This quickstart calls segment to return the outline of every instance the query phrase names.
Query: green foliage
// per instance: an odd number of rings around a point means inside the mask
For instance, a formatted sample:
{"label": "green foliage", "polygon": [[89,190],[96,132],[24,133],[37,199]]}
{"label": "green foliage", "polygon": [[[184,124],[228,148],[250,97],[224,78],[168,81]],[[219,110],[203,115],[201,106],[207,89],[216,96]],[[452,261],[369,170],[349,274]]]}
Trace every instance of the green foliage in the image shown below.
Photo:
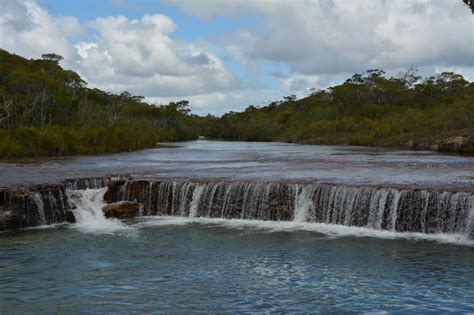
{"label": "green foliage", "polygon": [[116,95],[99,90],[86,88],[86,84],[76,72],[61,69],[59,62],[63,58],[55,54],[44,54],[40,60],[28,60],[0,49],[0,158],[9,158],[35,156],[58,156],[78,154],[93,154],[111,152],[136,150],[155,146],[158,141],[179,141],[197,138],[199,125],[196,118],[189,114],[188,101],[181,101],[167,105],[155,106],[145,103],[143,97],[134,96],[127,92]]}
{"label": "green foliage", "polygon": [[[135,150],[154,146],[158,141],[181,141],[194,139],[201,135],[211,138],[248,141],[278,141],[320,144],[337,144],[400,147],[406,147],[418,149],[437,148],[442,151],[474,154],[474,84],[467,81],[459,74],[448,72],[422,80],[415,69],[411,67],[396,77],[386,78],[384,70],[374,69],[362,74],[355,74],[344,83],[322,91],[313,90],[311,95],[298,101],[294,95],[287,96],[281,101],[260,108],[250,105],[243,113],[230,112],[219,118],[213,116],[199,117],[190,114],[187,101],[173,102],[167,105],[155,106],[145,103],[143,97],[132,95],[126,91],[120,94],[107,93],[98,89],[89,89],[77,73],[62,69],[58,62],[63,58],[55,54],[44,54],[43,59],[29,60],[0,49],[0,158],[10,158],[34,156],[58,156],[80,154],[93,154]],[[446,145],[443,139],[463,136],[463,143],[454,146]]]}
{"label": "green foliage", "polygon": [[414,68],[410,68],[396,78],[385,78],[382,70],[369,70],[364,74],[356,74],[342,84],[323,91],[313,92],[310,96],[297,101],[287,97],[280,102],[274,102],[262,108],[251,106],[241,113],[231,112],[211,121],[212,126],[202,131],[205,137],[247,141],[278,141],[320,144],[337,144],[396,147],[406,147],[418,149],[434,149],[447,138],[460,135],[466,140],[460,145],[443,147],[439,150],[469,154],[474,154],[474,84],[467,81],[459,74],[448,72],[422,80]]}

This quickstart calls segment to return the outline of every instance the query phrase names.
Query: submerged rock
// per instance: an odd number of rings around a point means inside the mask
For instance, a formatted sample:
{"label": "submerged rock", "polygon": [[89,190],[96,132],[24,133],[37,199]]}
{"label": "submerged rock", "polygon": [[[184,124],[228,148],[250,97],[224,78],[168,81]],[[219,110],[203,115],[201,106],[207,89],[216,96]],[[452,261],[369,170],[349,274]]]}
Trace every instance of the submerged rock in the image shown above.
{"label": "submerged rock", "polygon": [[103,207],[102,210],[106,218],[111,218],[128,219],[140,216],[143,208],[143,204],[137,202],[123,201],[121,202],[112,203]]}

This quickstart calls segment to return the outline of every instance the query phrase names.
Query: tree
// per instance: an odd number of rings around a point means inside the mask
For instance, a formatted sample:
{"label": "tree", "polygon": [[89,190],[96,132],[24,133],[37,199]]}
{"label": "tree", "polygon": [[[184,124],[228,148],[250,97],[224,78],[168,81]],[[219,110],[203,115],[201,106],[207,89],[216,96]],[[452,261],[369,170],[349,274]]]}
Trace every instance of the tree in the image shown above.
{"label": "tree", "polygon": [[59,61],[63,60],[63,57],[60,55],[53,53],[46,53],[41,55],[43,60],[54,61],[52,62],[59,63]]}
{"label": "tree", "polygon": [[284,99],[284,102],[295,102],[296,100],[296,95],[288,95],[290,96],[286,96],[282,99]]}
{"label": "tree", "polygon": [[176,102],[176,110],[182,114],[187,115],[192,111],[189,108],[189,101],[185,100],[181,100],[181,101]]}
{"label": "tree", "polygon": [[0,123],[5,122],[7,126],[8,132],[9,136],[10,135],[13,127],[13,117],[12,115],[13,101],[6,90],[4,88],[0,88],[0,97],[2,102],[1,106],[2,105],[0,113]]}
{"label": "tree", "polygon": [[417,69],[412,65],[411,65],[404,71],[399,73],[397,77],[397,78],[405,87],[409,88],[413,88],[416,83],[422,78],[418,74],[418,69]]}

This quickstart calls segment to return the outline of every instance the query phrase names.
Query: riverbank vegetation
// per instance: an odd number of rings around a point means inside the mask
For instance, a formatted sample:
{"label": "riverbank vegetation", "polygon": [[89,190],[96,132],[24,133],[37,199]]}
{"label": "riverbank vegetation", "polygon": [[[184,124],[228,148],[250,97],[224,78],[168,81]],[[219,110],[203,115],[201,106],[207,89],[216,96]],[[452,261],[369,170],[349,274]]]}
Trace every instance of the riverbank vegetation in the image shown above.
{"label": "riverbank vegetation", "polygon": [[386,78],[382,70],[370,70],[362,74],[355,74],[344,83],[325,90],[315,91],[308,97],[298,100],[293,96],[285,97],[281,102],[275,102],[260,108],[251,105],[244,111],[239,113],[231,112],[219,118],[209,117],[209,128],[203,132],[208,137],[213,138],[249,141],[277,141],[316,144],[332,144],[377,146],[422,149],[470,154],[474,154],[474,84],[467,81],[459,74],[449,72],[423,79],[418,76],[416,69],[410,68],[396,77]]}
{"label": "riverbank vegetation", "polygon": [[59,156],[79,154],[96,154],[108,152],[129,151],[153,146],[159,141],[178,141],[197,138],[198,132],[194,117],[189,112],[187,101],[172,103],[165,106],[155,106],[145,103],[143,97],[134,96],[127,92],[114,94],[86,87],[86,82],[75,72],[62,69],[59,62],[63,57],[53,54],[45,54],[42,59],[31,61],[0,49],[0,158],[9,158],[43,156]]}
{"label": "riverbank vegetation", "polygon": [[195,139],[200,135],[213,139],[250,141],[277,141],[316,144],[338,144],[427,149],[450,152],[474,154],[474,84],[467,81],[459,74],[449,72],[423,79],[418,76],[416,70],[411,68],[396,77],[387,78],[382,70],[377,69],[354,75],[344,83],[324,90],[312,91],[310,96],[297,100],[295,96],[290,96],[262,107],[250,106],[243,112],[230,112],[220,117],[211,116],[199,117],[190,113],[187,100],[158,106],[145,103],[144,98],[127,93],[113,94],[97,89],[88,88],[86,82],[75,72],[62,69],[59,63],[62,57],[54,54],[44,54],[42,59],[29,60],[0,49],[0,159],[26,157],[75,155],[137,150],[155,146],[158,141],[179,141]]}

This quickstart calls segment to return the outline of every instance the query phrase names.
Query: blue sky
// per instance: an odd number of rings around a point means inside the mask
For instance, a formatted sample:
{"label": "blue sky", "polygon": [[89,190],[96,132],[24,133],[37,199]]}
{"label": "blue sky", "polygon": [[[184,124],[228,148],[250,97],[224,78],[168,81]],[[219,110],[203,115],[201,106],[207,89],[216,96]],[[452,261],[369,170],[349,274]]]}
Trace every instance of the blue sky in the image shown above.
{"label": "blue sky", "polygon": [[332,0],[199,0],[102,0],[63,1],[57,0],[0,0],[0,47],[29,58],[38,58],[43,52],[55,52],[64,55],[63,67],[79,72],[89,85],[113,92],[127,91],[144,96],[150,102],[158,104],[187,98],[194,113],[219,115],[230,110],[239,111],[251,104],[258,106],[291,94],[304,98],[311,88],[322,89],[341,82],[354,73],[374,68],[384,68],[389,75],[395,75],[411,65],[417,67],[422,75],[432,75],[446,70],[459,72],[472,81],[474,77],[474,17],[460,0],[370,0],[362,1]]}
{"label": "blue sky", "polygon": [[145,14],[152,14],[157,13],[166,15],[172,18],[178,26],[174,34],[176,38],[190,41],[194,41],[204,37],[220,35],[239,29],[243,28],[255,22],[259,17],[256,15],[250,15],[235,17],[225,17],[219,16],[208,19],[202,19],[198,17],[187,14],[171,5],[164,4],[157,0],[145,1],[127,1],[123,0],[119,1],[107,0],[72,0],[68,1],[60,0],[39,0],[38,4],[47,9],[51,14],[58,15],[69,15],[74,16],[80,21],[85,23],[98,17],[122,15],[132,19],[139,19]]}
{"label": "blue sky", "polygon": [[[201,18],[187,14],[171,5],[161,3],[159,0],[138,1],[88,0],[73,0],[69,1],[59,0],[39,0],[38,4],[47,9],[51,14],[58,15],[74,16],[84,24],[99,17],[121,15],[133,19],[138,19],[147,14],[153,14],[157,13],[167,15],[178,25],[173,35],[174,38],[192,42],[205,38],[211,38],[217,36],[222,36],[227,33],[235,31],[257,23],[258,19],[265,18],[258,15],[249,15],[234,17],[229,17],[217,16],[206,19]],[[225,52],[221,52],[221,56],[227,67],[243,79],[248,79],[246,72],[236,61],[226,56]],[[275,87],[275,82],[271,78],[263,78],[269,86]]]}

